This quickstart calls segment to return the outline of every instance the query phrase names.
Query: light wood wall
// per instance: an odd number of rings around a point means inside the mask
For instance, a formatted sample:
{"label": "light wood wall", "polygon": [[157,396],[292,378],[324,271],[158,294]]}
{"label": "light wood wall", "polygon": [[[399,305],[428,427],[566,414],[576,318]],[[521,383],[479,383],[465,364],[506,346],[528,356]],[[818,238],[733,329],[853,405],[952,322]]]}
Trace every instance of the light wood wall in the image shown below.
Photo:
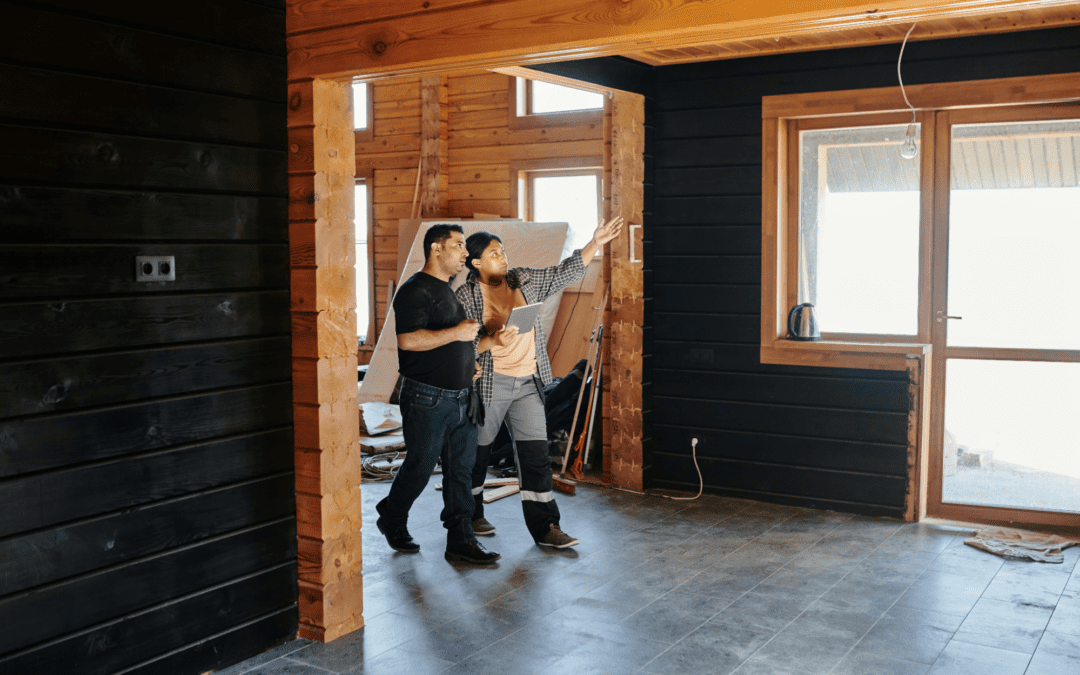
{"label": "light wood wall", "polygon": [[[522,129],[510,129],[511,76],[482,71],[445,75],[446,101],[442,108],[447,120],[447,133],[441,155],[445,159],[438,215],[450,218],[471,218],[478,212],[517,218],[517,207],[512,197],[515,167],[526,161],[589,156],[602,157],[605,151],[603,124]],[[372,169],[372,211],[376,333],[381,332],[386,321],[388,283],[397,284],[397,219],[411,217],[421,148],[421,81],[419,77],[380,81],[372,84],[374,101],[373,140],[356,144],[357,173]]]}

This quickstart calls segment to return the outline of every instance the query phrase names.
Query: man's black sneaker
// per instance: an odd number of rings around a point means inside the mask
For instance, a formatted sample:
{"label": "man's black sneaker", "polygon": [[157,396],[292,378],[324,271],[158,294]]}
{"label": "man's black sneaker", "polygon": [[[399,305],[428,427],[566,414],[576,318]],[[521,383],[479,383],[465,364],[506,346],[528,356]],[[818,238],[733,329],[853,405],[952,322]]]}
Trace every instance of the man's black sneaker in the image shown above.
{"label": "man's black sneaker", "polygon": [[498,553],[491,551],[487,551],[478,541],[474,540],[470,542],[453,544],[448,543],[445,555],[446,561],[459,561],[480,564],[489,564],[493,563],[501,557]]}
{"label": "man's black sneaker", "polygon": [[421,548],[413,539],[408,531],[405,527],[394,529],[392,530],[385,528],[382,517],[375,521],[379,531],[383,533],[389,546],[393,549],[400,552],[409,553],[418,552]]}

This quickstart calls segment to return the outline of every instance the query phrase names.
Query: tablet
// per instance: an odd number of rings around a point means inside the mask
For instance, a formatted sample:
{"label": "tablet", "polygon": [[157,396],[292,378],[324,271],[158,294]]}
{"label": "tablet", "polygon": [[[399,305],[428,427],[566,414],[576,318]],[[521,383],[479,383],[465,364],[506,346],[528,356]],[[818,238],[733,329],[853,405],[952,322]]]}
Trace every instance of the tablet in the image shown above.
{"label": "tablet", "polygon": [[531,331],[536,320],[540,313],[543,303],[536,303],[514,308],[507,320],[506,326],[517,326],[520,334],[524,334]]}

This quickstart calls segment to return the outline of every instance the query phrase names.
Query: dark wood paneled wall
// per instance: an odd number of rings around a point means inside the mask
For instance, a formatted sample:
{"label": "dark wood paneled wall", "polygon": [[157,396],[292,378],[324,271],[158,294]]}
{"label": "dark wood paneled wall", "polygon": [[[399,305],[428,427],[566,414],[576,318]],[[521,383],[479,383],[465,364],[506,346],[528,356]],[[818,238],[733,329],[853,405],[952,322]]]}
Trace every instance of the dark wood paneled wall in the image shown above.
{"label": "dark wood paneled wall", "polygon": [[[659,67],[656,73],[655,194],[645,259],[653,274],[646,278],[647,321],[654,339],[652,376],[654,451],[649,485],[695,491],[699,480],[690,453],[690,438],[700,438],[697,458],[708,490],[756,499],[902,517],[906,490],[908,385],[905,373],[762,366],[759,361],[761,206],[761,96],[780,94],[895,86],[898,45]],[[1074,71],[1080,60],[1080,27],[908,44],[904,57],[905,84],[970,80]]]}
{"label": "dark wood paneled wall", "polygon": [[[166,0],[157,3],[51,1],[0,4],[0,348],[0,627],[0,673],[203,673],[249,657],[297,634],[296,545],[291,387],[286,158],[284,2],[232,0]],[[175,255],[176,282],[136,283],[134,258],[139,255]]]}

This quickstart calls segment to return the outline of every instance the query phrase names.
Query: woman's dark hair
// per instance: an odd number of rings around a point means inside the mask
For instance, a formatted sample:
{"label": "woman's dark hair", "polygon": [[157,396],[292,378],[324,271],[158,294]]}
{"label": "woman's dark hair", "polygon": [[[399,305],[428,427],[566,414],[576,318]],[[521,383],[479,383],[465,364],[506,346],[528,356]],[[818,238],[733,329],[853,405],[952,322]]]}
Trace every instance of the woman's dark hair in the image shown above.
{"label": "woman's dark hair", "polygon": [[502,241],[498,236],[486,231],[480,231],[469,236],[466,240],[466,247],[468,255],[466,262],[466,267],[470,278],[479,276],[479,272],[472,264],[473,261],[480,258],[492,241],[498,241],[502,246]]}
{"label": "woman's dark hair", "polygon": [[425,234],[423,245],[425,262],[429,258],[432,244],[442,242],[451,237],[451,232],[457,232],[463,234],[463,229],[461,225],[449,223],[432,225]]}

